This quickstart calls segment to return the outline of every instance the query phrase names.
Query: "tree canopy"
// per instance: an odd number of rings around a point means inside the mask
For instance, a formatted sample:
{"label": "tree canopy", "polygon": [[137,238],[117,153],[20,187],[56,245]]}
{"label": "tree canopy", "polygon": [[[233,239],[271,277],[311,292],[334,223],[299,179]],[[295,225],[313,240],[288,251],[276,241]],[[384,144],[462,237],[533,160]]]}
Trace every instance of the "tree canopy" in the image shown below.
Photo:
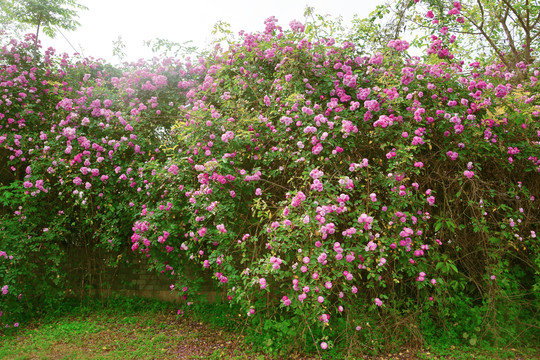
{"label": "tree canopy", "polygon": [[500,61],[507,67],[518,71],[523,70],[523,65],[532,64],[537,58],[535,54],[540,43],[540,2],[536,0],[468,0],[451,2],[442,0],[394,0],[385,5],[390,9],[396,9],[393,16],[388,19],[387,27],[394,29],[396,36],[404,36],[409,32],[416,35],[417,39],[423,37],[437,36],[441,37],[445,34],[451,34],[452,50],[460,52],[460,57],[483,61],[485,64],[494,60]]}
{"label": "tree canopy", "polygon": [[7,20],[13,21],[33,27],[36,27],[36,34],[35,42],[37,43],[41,27],[44,33],[54,38],[59,28],[70,30],[74,30],[80,25],[76,18],[78,18],[78,11],[87,9],[87,7],[80,4],[74,0],[1,0],[0,5],[0,9],[3,13],[3,17]]}

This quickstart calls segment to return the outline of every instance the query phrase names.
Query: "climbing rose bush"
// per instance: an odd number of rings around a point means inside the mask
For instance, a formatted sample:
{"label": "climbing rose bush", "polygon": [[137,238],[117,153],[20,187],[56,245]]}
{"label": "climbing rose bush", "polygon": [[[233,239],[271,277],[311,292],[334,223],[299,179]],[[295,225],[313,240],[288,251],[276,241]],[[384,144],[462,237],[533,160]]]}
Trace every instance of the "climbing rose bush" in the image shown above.
{"label": "climbing rose bush", "polygon": [[263,33],[241,33],[239,42],[212,58],[203,82],[187,94],[189,103],[184,106],[175,127],[176,145],[167,152],[168,162],[148,162],[146,169],[156,175],[151,182],[159,185],[162,198],[156,204],[146,204],[132,231],[132,250],[153,259],[159,269],[177,277],[177,288],[189,303],[196,300],[197,290],[183,270],[194,266],[211,274],[231,302],[239,303],[255,325],[286,314],[303,333],[316,333],[320,342],[335,324],[347,323],[348,336],[373,336],[373,331],[389,334],[405,322],[411,333],[418,324],[408,315],[425,313],[440,320],[460,297],[483,296],[489,302],[533,285],[511,275],[514,266],[524,266],[531,275],[532,263],[538,263],[536,233],[538,219],[535,199],[540,195],[538,146],[540,138],[537,68],[529,66],[530,77],[518,86],[509,82],[513,74],[497,63],[481,69],[477,63],[463,64],[446,55],[432,64],[406,54],[408,44],[398,39],[371,56],[356,56],[354,43],[337,44],[332,38],[308,41],[296,23],[291,31],[284,30],[270,17]]}
{"label": "climbing rose bush", "polygon": [[186,102],[185,95],[206,69],[203,60],[193,65],[169,58],[124,65],[123,72],[99,61],[55,54],[54,49],[42,50],[33,46],[33,39],[29,37],[23,41],[13,41],[1,50],[0,83],[2,87],[0,102],[0,145],[2,170],[0,204],[0,281],[6,290],[0,299],[1,320],[7,327],[28,313],[40,311],[41,305],[68,294],[73,285],[66,282],[66,266],[71,265],[68,250],[82,252],[94,257],[104,257],[111,265],[111,273],[127,249],[132,225],[140,212],[140,207],[153,198],[152,185],[143,169],[145,162],[165,160],[161,147],[167,147],[166,130],[174,123],[178,106]]}
{"label": "climbing rose bush", "polygon": [[[105,248],[111,255],[126,249],[148,261],[149,268],[172,278],[171,291],[177,291],[187,306],[199,300],[201,279],[211,277],[227,301],[238,304],[250,326],[279,331],[287,320],[300,336],[324,350],[334,346],[333,330],[344,329],[346,342],[389,336],[404,327],[413,335],[421,318],[445,323],[462,303],[478,297],[495,309],[501,299],[522,298],[537,289],[537,199],[540,187],[538,69],[529,64],[527,81],[515,85],[512,74],[501,65],[462,64],[447,51],[429,64],[407,54],[408,42],[397,39],[370,56],[358,56],[353,43],[327,38],[309,40],[301,23],[292,21],[290,31],[279,27],[276,18],[269,18],[262,33],[241,33],[238,42],[195,61],[166,59],[131,64],[122,71],[99,62],[55,56],[49,49],[42,58],[26,43],[13,43],[2,50],[2,104],[0,136],[3,158],[14,175],[11,182],[3,184],[1,231],[0,278],[2,311],[16,315],[24,298],[35,299],[55,287],[63,297],[61,278],[64,247],[84,245]],[[7,326],[16,320],[12,315],[1,319]]]}

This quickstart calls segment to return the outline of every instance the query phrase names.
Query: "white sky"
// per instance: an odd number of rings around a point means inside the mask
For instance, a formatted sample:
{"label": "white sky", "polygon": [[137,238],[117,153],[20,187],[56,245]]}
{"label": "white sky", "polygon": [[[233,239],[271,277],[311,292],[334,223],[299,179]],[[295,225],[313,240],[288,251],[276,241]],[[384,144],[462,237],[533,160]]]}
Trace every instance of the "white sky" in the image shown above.
{"label": "white sky", "polygon": [[[199,48],[210,42],[212,29],[215,23],[220,20],[231,24],[231,29],[236,35],[241,29],[250,32],[264,30],[264,20],[273,15],[279,20],[278,24],[285,29],[289,28],[289,22],[294,19],[304,22],[304,11],[307,6],[314,7],[317,14],[328,14],[334,17],[341,15],[344,20],[344,25],[349,25],[355,13],[363,18],[373,11],[377,5],[383,4],[384,0],[231,0],[224,1],[212,0],[78,0],[90,10],[79,12],[80,27],[75,32],[61,31],[78,51],[82,48],[83,55],[98,58],[102,57],[112,62],[118,62],[112,53],[113,43],[120,35],[126,47],[125,51],[127,55],[124,60],[135,60],[152,56],[151,50],[143,45],[143,41],[158,38],[162,38],[181,43],[192,40]],[[60,52],[74,53],[74,50],[59,33],[54,40],[43,34],[39,34],[44,48],[52,46]]]}

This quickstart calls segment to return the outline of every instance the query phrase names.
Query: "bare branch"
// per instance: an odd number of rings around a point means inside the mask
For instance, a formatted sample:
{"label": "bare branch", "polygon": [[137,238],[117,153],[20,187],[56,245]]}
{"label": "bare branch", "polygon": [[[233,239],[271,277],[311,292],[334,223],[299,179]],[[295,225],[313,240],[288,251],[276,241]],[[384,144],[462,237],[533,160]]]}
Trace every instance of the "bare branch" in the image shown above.
{"label": "bare branch", "polygon": [[397,39],[399,36],[401,25],[402,24],[405,17],[406,12],[406,8],[399,10],[398,15],[399,19],[397,24],[395,30],[394,38]]}
{"label": "bare branch", "polygon": [[483,27],[483,26],[485,19],[485,14],[483,6],[481,2],[481,0],[477,0],[477,2],[481,11],[481,23],[480,25],[482,29]]}
{"label": "bare branch", "polygon": [[530,15],[529,0],[526,0],[526,21],[528,27],[530,24]]}
{"label": "bare branch", "polygon": [[516,48],[514,40],[506,22],[508,16],[509,10],[509,8],[507,8],[503,18],[499,13],[495,13],[496,18],[499,20],[502,26],[505,33],[510,46],[512,52],[516,58],[519,58],[519,52]]}
{"label": "bare branch", "polygon": [[531,26],[531,29],[535,29],[537,25],[540,21],[540,12],[539,10],[538,15],[535,21]]}
{"label": "bare branch", "polygon": [[521,16],[513,6],[509,0],[501,0],[507,7],[507,13],[509,9],[510,10],[514,13],[517,18],[518,21],[521,25],[523,29],[527,30],[528,28],[526,24],[524,22]]}
{"label": "bare branch", "polygon": [[468,16],[464,14],[463,13],[464,18],[466,18],[472,25],[478,29],[481,34],[488,42],[497,55],[505,65],[509,68],[511,67],[510,64],[504,55],[502,55],[502,52],[490,36],[486,33],[481,24],[477,24],[473,19]]}

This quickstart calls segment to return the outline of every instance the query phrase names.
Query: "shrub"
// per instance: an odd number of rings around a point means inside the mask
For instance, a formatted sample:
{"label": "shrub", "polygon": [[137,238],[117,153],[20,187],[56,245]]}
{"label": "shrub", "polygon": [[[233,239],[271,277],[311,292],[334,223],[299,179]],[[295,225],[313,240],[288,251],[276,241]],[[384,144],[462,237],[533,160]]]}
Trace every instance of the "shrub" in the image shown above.
{"label": "shrub", "polygon": [[86,254],[87,264],[77,264],[89,272],[81,281],[90,286],[89,292],[93,293],[104,285],[91,278],[96,263],[114,267],[129,248],[128,243],[132,225],[144,203],[153,197],[143,166],[146,161],[165,159],[159,147],[164,145],[166,130],[175,121],[174,110],[205,65],[199,65],[195,71],[185,70],[180,62],[169,59],[126,65],[123,72],[99,61],[54,55],[54,49],[48,49],[42,54],[39,47],[33,46],[33,37],[29,36],[25,41],[13,41],[1,50],[0,82],[3,88],[0,133],[2,176],[0,234],[1,241],[0,279],[5,292],[1,299],[4,323],[10,325],[27,313],[37,310],[46,301],[65,296],[75,284],[67,283],[66,274],[72,264],[67,256],[75,251]]}
{"label": "shrub", "polygon": [[[154,259],[159,267],[179,276],[178,287],[186,299],[196,294],[180,271],[190,263],[200,264],[202,271],[211,271],[216,281],[224,287],[229,299],[242,305],[246,315],[265,328],[285,314],[299,330],[298,337],[319,326],[317,343],[343,318],[348,328],[370,333],[369,337],[405,333],[410,341],[423,341],[417,320],[425,312],[440,326],[446,326],[462,296],[480,305],[485,301],[487,312],[496,312],[494,303],[515,296],[531,307],[533,298],[537,218],[534,199],[539,196],[538,130],[537,68],[528,69],[534,76],[517,87],[508,83],[513,74],[497,63],[483,68],[446,59],[427,64],[404,53],[407,43],[394,40],[385,51],[369,56],[356,56],[352,43],[336,44],[333,38],[307,42],[299,28],[285,32],[270,18],[264,33],[246,34],[228,51],[216,55],[201,86],[187,94],[190,100],[174,130],[178,140],[166,164],[149,162],[148,166],[163,192],[159,204],[148,204],[134,228],[132,249]],[[483,323],[483,333],[502,326],[498,319]],[[516,277],[517,267],[524,272]]]}

